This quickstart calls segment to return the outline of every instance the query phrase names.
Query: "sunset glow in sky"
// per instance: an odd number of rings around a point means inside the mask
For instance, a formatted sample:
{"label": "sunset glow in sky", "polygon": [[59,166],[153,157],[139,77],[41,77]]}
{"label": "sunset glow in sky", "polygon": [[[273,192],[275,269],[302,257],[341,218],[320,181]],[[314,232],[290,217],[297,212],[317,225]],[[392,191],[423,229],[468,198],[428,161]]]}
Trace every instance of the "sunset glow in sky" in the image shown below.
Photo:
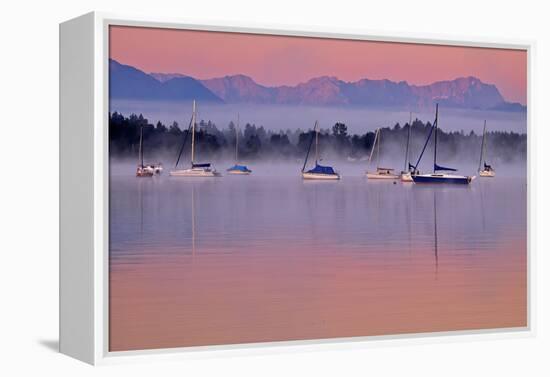
{"label": "sunset glow in sky", "polygon": [[265,86],[294,85],[319,76],[334,76],[345,81],[354,81],[364,78],[403,81],[419,85],[466,76],[475,76],[487,83],[495,84],[507,101],[526,104],[527,88],[527,52],[522,50],[512,50],[363,41],[213,32],[118,26],[112,26],[110,37],[110,57],[124,64],[128,64],[146,72],[179,73],[202,79],[238,74],[244,74]]}

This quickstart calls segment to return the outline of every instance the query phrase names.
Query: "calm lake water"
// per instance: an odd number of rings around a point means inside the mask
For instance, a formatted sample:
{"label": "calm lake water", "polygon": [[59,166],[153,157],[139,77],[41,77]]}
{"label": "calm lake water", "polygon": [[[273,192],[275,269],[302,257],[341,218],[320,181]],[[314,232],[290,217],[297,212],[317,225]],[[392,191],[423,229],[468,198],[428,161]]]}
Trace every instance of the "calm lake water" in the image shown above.
{"label": "calm lake water", "polygon": [[133,165],[112,164],[110,188],[110,351],[254,342],[292,340],[527,326],[527,236],[526,211],[527,185],[524,177],[498,177],[494,179],[477,179],[468,187],[420,185],[370,181],[350,173],[337,182],[303,182],[296,166],[276,167],[251,165],[254,175],[196,179],[168,177],[135,178]]}

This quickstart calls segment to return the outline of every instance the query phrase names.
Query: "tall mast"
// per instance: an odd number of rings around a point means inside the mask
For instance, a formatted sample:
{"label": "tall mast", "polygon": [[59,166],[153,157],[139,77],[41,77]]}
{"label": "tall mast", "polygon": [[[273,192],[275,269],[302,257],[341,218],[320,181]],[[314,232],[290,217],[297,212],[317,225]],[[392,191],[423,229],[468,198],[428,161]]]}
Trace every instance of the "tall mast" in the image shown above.
{"label": "tall mast", "polygon": [[436,113],[434,129],[435,133],[434,142],[434,171],[433,169],[434,175],[436,171],[437,151],[437,141],[438,121],[438,104],[436,104]]}
{"label": "tall mast", "polygon": [[379,129],[378,132],[379,133],[378,137],[377,154],[377,170],[380,166],[380,153],[381,135],[381,129]]}
{"label": "tall mast", "polygon": [[480,156],[478,171],[481,171],[481,167],[482,161],[484,157],[485,147],[485,141],[486,125],[486,121],[485,119],[484,124],[482,139],[482,142]]}
{"label": "tall mast", "polygon": [[374,151],[376,147],[376,145],[378,138],[379,129],[376,129],[375,134],[375,136],[371,150],[371,152],[369,158],[369,165],[370,165]]}
{"label": "tall mast", "polygon": [[412,112],[410,112],[410,117],[408,131],[407,138],[406,151],[405,158],[404,171],[408,171],[409,153],[409,147],[411,131],[412,123]]}
{"label": "tall mast", "polygon": [[237,120],[236,135],[236,143],[235,160],[235,164],[238,164],[238,137],[239,129],[240,115],[238,114]]}
{"label": "tall mast", "polygon": [[191,154],[191,161],[192,165],[194,164],[195,146],[195,133],[196,113],[196,102],[197,101],[193,100],[193,106],[192,125],[192,135]]}
{"label": "tall mast", "polygon": [[140,126],[140,133],[139,152],[139,158],[142,169],[144,165],[143,156],[143,126]]}
{"label": "tall mast", "polygon": [[315,142],[315,159],[317,165],[318,159],[318,141],[319,131],[317,128],[315,136],[316,137]]}
{"label": "tall mast", "polygon": [[[303,173],[306,167],[306,166],[308,159],[311,147],[313,143],[313,133],[311,139],[310,137],[310,142],[308,147],[305,160],[301,172],[302,170],[302,174]],[[318,123],[316,120],[314,127],[313,132],[315,132],[317,127],[317,123]]]}

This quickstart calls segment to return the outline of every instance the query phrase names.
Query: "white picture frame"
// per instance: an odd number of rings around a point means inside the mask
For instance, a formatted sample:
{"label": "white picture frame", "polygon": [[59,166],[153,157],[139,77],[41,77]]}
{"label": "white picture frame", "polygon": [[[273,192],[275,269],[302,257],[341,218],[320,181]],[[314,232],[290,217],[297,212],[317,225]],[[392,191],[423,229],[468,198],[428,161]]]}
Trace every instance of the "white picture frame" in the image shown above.
{"label": "white picture frame", "polygon": [[[530,211],[532,200],[532,140],[534,136],[531,107],[532,85],[532,55],[535,47],[532,41],[497,40],[480,38],[476,39],[434,35],[404,34],[341,29],[323,30],[310,27],[298,27],[228,23],[210,24],[199,21],[164,19],[92,12],[60,24],[60,352],[91,364],[104,364],[140,360],[207,357],[231,354],[277,352],[293,352],[298,349],[316,350],[379,346],[383,344],[464,341],[492,338],[504,338],[532,336],[535,334],[533,312],[534,269],[533,230]],[[110,25],[122,25],[233,32],[249,32],[263,34],[322,37],[333,38],[497,48],[519,49],[527,51],[528,71],[527,89],[528,185],[528,234],[527,277],[528,323],[526,327],[494,330],[456,331],[407,335],[395,335],[312,340],[220,346],[208,346],[140,351],[109,352],[108,347],[108,201],[108,30]]]}

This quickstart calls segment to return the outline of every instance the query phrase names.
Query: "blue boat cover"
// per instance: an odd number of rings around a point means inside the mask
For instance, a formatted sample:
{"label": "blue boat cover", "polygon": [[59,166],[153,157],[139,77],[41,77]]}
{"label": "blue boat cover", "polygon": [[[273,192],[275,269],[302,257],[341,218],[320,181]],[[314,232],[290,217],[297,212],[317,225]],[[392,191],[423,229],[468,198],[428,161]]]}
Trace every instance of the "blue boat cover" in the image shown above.
{"label": "blue boat cover", "polygon": [[457,169],[451,168],[440,166],[436,164],[434,164],[434,171],[457,171]]}
{"label": "blue boat cover", "polygon": [[236,171],[234,170],[245,172],[251,172],[251,170],[247,168],[248,167],[241,165],[237,165],[237,164],[232,167],[226,170],[229,171]]}
{"label": "blue boat cover", "polygon": [[316,166],[312,169],[307,171],[308,173],[327,174],[334,175],[336,174],[332,167],[328,166],[322,166],[316,163]]}
{"label": "blue boat cover", "polygon": [[209,163],[203,163],[197,164],[193,163],[192,166],[194,168],[198,167],[199,168],[206,168],[211,166],[211,164]]}

